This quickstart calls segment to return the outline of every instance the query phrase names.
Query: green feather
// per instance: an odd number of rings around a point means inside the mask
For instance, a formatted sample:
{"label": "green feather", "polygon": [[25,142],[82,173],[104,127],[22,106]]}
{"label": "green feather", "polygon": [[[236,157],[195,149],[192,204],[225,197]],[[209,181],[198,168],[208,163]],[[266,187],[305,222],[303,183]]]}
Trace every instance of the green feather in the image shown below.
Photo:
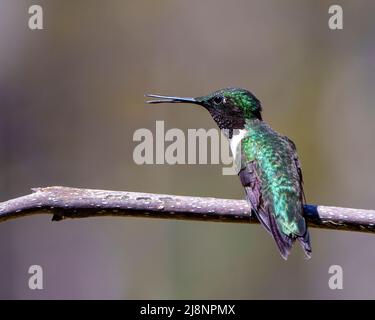
{"label": "green feather", "polygon": [[306,227],[304,219],[302,216],[302,187],[298,170],[293,160],[295,156],[295,150],[289,139],[276,133],[265,122],[257,120],[247,120],[245,128],[247,131],[246,137],[242,140],[242,151],[246,162],[255,160],[258,164],[257,169],[257,173],[261,182],[261,191],[264,202],[268,204],[276,219],[279,228],[285,235],[302,236],[306,233]]}

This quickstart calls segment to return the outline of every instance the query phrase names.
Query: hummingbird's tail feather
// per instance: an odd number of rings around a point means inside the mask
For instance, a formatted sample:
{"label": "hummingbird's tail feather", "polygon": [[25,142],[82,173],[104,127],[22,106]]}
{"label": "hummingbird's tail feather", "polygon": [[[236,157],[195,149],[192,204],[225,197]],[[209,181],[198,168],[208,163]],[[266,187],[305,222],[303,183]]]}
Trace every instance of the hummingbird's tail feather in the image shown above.
{"label": "hummingbird's tail feather", "polygon": [[269,212],[267,208],[259,210],[253,210],[255,213],[257,218],[261,224],[269,233],[273,237],[281,255],[283,259],[287,260],[288,256],[289,255],[293,245],[294,239],[289,237],[281,232],[278,227],[274,216]]}
{"label": "hummingbird's tail feather", "polygon": [[280,231],[275,218],[273,214],[270,213],[267,215],[267,219],[265,219],[265,212],[262,218],[262,214],[257,214],[258,218],[262,225],[267,229],[274,239],[276,243],[282,257],[287,260],[289,254],[295,241],[298,240],[304,251],[306,258],[310,260],[312,251],[309,230],[308,232],[307,226],[305,232],[302,236],[293,235],[289,236]]}
{"label": "hummingbird's tail feather", "polygon": [[268,214],[269,218],[269,226],[270,232],[275,241],[281,255],[283,259],[287,260],[293,245],[294,239],[284,234],[279,230],[275,217],[270,213]]}
{"label": "hummingbird's tail feather", "polygon": [[282,257],[286,260],[291,250],[294,240],[281,232],[280,232],[275,218],[271,211],[269,202],[264,200],[261,195],[261,184],[256,171],[257,165],[255,160],[247,165],[245,169],[241,170],[239,174],[242,184],[245,187],[246,197],[250,204],[252,209],[261,225],[271,234],[275,241]]}
{"label": "hummingbird's tail feather", "polygon": [[310,235],[307,229],[306,230],[305,234],[301,237],[298,237],[298,241],[299,241],[304,251],[306,258],[309,259],[311,258],[311,254],[312,250],[311,246]]}

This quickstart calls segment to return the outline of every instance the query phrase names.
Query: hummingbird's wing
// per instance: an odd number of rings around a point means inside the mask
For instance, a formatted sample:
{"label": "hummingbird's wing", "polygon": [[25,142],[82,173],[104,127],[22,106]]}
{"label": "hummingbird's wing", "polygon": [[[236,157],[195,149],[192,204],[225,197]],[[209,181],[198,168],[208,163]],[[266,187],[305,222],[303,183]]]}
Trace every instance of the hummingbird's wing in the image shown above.
{"label": "hummingbird's wing", "polygon": [[239,173],[240,180],[245,189],[246,196],[251,205],[253,211],[261,224],[273,237],[283,258],[286,259],[292,247],[293,241],[291,238],[281,232],[278,227],[275,217],[272,213],[269,203],[262,197],[261,188],[261,181],[257,173],[257,161],[253,160],[246,165]]}
{"label": "hummingbird's wing", "polygon": [[256,142],[254,144],[254,137],[250,138],[245,137],[242,141],[241,146],[241,161],[242,166],[239,176],[246,192],[246,196],[252,207],[253,211],[262,225],[273,237],[283,258],[286,259],[290,251],[295,240],[299,240],[307,256],[310,257],[311,249],[309,233],[307,229],[306,221],[303,216],[303,204],[304,202],[302,172],[297,153],[294,143],[286,137],[278,135],[267,126],[262,129],[261,134],[258,134]]}
{"label": "hummingbird's wing", "polygon": [[[303,186],[303,179],[301,165],[298,156],[297,152],[296,147],[293,141],[287,137],[285,137],[289,143],[290,146],[293,152],[294,165],[298,173],[300,185],[301,193],[301,201],[302,205],[306,203],[306,199]],[[311,252],[312,252],[310,236],[309,232],[306,226],[306,229],[305,234],[297,238],[303,248],[306,255],[309,259],[311,256]]]}
{"label": "hummingbird's wing", "polygon": [[284,136],[284,137],[288,142],[293,153],[293,158],[296,169],[298,173],[300,185],[300,188],[302,192],[301,197],[301,201],[304,205],[306,202],[306,200],[303,185],[303,181],[302,170],[300,162],[298,156],[295,144],[293,141],[286,136]]}

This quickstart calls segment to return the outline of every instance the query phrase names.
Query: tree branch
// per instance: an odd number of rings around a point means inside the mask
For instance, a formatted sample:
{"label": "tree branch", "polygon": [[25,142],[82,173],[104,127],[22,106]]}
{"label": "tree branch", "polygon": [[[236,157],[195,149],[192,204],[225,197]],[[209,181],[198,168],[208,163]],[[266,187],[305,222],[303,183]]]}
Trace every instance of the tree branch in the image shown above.
{"label": "tree branch", "polygon": [[[245,223],[259,223],[253,214],[250,218],[250,208],[246,200],[237,200],[169,195],[131,192],[110,191],[60,187],[34,188],[33,193],[28,195],[0,203],[0,222],[24,216],[38,214],[53,214],[53,220],[60,220],[66,218],[79,218],[105,216],[124,217],[145,217],[171,219]],[[310,227],[367,232],[375,232],[375,210],[368,210],[310,205],[304,205],[304,214]]]}

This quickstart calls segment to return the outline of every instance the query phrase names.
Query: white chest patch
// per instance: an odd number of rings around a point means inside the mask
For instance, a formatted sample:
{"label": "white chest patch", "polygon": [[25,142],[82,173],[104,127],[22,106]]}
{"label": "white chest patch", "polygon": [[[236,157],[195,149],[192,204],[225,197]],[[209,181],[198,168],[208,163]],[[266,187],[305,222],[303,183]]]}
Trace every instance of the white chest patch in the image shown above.
{"label": "white chest patch", "polygon": [[233,135],[231,139],[229,139],[230,146],[233,158],[236,162],[238,156],[242,155],[241,154],[241,147],[240,149],[242,139],[244,138],[247,132],[245,129],[241,129],[239,130],[235,130],[233,131]]}

